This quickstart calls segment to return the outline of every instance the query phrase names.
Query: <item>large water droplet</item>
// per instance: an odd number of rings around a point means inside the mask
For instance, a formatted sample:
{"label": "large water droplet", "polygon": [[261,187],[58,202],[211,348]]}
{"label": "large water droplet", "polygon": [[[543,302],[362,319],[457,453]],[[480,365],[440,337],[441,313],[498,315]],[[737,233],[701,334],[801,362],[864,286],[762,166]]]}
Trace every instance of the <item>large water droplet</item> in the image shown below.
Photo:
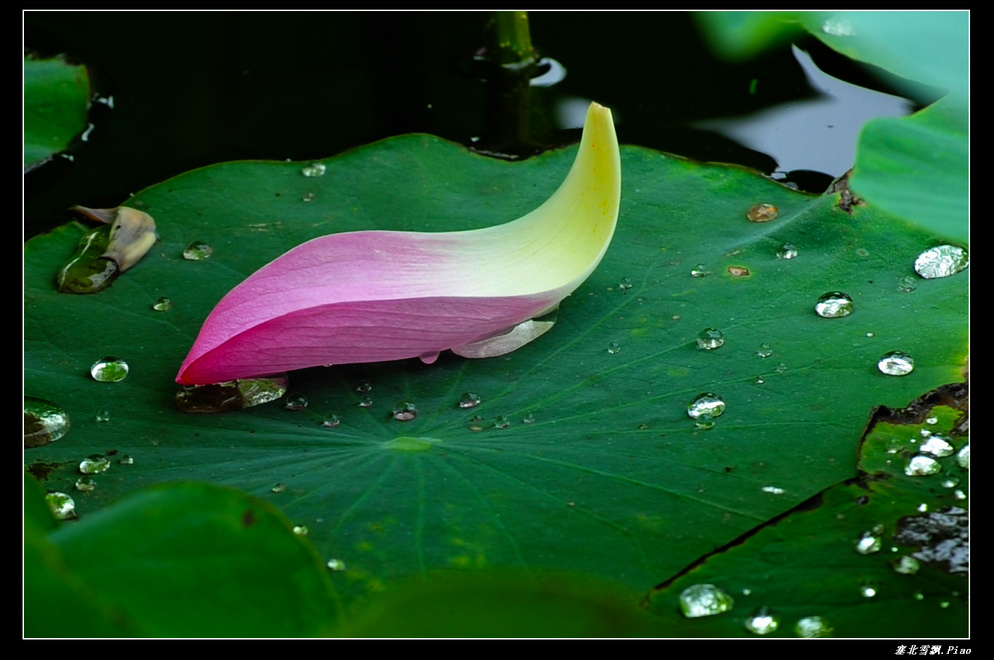
{"label": "large water droplet", "polygon": [[337,427],[340,423],[340,417],[336,414],[329,414],[324,418],[322,422],[322,426],[330,428]]}
{"label": "large water droplet", "polygon": [[89,475],[102,473],[106,471],[110,468],[111,464],[110,460],[106,457],[101,455],[94,455],[82,460],[79,465],[79,469],[80,473]]}
{"label": "large water droplet", "polygon": [[723,414],[725,407],[725,402],[717,395],[713,393],[701,393],[694,398],[688,405],[687,412],[689,417],[696,419],[703,417],[715,418]]}
{"label": "large water droplet", "polygon": [[75,503],[72,497],[62,492],[50,492],[46,494],[45,499],[56,518],[60,520],[68,520],[76,517],[75,508]]}
{"label": "large water droplet", "polygon": [[765,607],[761,607],[752,614],[745,622],[746,629],[755,634],[764,635],[774,632],[779,626],[779,617],[774,615]]}
{"label": "large water droplet", "polygon": [[458,406],[464,409],[473,408],[477,406],[481,403],[481,397],[477,394],[473,392],[466,392],[461,397]]}
{"label": "large water droplet", "polygon": [[34,447],[41,446],[60,439],[70,430],[70,420],[68,414],[58,406],[49,401],[33,397],[24,397],[24,447]]}
{"label": "large water droplet", "polygon": [[754,205],[748,209],[746,216],[750,222],[763,223],[770,222],[778,217],[778,209],[775,205],[768,203],[760,203]]}
{"label": "large water droplet", "polygon": [[961,272],[969,266],[968,252],[963,248],[951,245],[941,245],[922,252],[917,258],[914,265],[915,270],[922,278],[931,279],[945,277]]}
{"label": "large water droplet", "polygon": [[952,455],[955,451],[951,438],[938,434],[932,434],[920,447],[921,452],[937,457],[944,457]]}
{"label": "large water droplet", "polygon": [[323,163],[318,161],[314,161],[302,168],[301,173],[303,176],[311,178],[323,176],[326,172],[326,165]]}
{"label": "large water droplet", "polygon": [[99,382],[118,382],[123,380],[128,375],[129,367],[127,363],[122,359],[108,356],[97,361],[91,366],[90,371],[92,377]]}
{"label": "large water droplet", "polygon": [[914,368],[914,358],[909,354],[902,351],[893,351],[887,353],[880,358],[877,365],[879,370],[886,375],[899,376],[903,376],[912,372]]}
{"label": "large water droplet", "polygon": [[795,626],[795,632],[799,637],[808,638],[813,638],[830,637],[833,629],[824,618],[815,616],[801,618]]}
{"label": "large water droplet", "polygon": [[418,411],[414,403],[410,402],[400,402],[393,408],[392,413],[393,418],[399,421],[410,421],[416,418],[418,414]]}
{"label": "large water droplet", "polygon": [[720,347],[724,344],[724,336],[717,328],[710,327],[702,330],[698,333],[696,340],[697,346],[703,350],[714,350]]}
{"label": "large water droplet", "polygon": [[712,584],[697,584],[684,589],[679,596],[679,605],[682,612],[687,618],[694,618],[719,614],[731,610],[734,605],[734,600],[727,592]]}
{"label": "large water droplet", "polygon": [[189,413],[214,413],[235,411],[277,400],[285,394],[288,386],[288,377],[284,375],[237,380],[202,386],[185,386],[176,394],[175,405],[181,411]]}
{"label": "large water droplet", "polygon": [[918,455],[913,457],[905,469],[905,474],[909,476],[927,476],[936,474],[942,471],[942,465],[935,459],[929,456]]}
{"label": "large water droplet", "polygon": [[200,241],[194,241],[185,248],[182,255],[184,259],[194,261],[207,259],[213,255],[213,248],[205,243]]}
{"label": "large water droplet", "polygon": [[828,292],[819,297],[815,306],[815,310],[818,315],[824,318],[841,318],[852,314],[854,307],[852,297],[842,292],[835,291]]}

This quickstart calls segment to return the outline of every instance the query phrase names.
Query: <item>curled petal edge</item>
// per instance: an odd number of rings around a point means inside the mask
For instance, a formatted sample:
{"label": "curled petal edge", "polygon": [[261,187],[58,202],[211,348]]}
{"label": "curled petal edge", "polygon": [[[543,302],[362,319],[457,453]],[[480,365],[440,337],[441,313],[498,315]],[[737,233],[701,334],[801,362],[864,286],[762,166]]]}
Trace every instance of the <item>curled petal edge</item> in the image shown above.
{"label": "curled petal edge", "polygon": [[466,357],[490,357],[509,352],[543,334],[552,324],[531,321],[556,309],[560,301],[582,284],[600,263],[614,234],[620,202],[621,173],[619,147],[610,110],[592,102],[587,115],[578,154],[564,182],[549,199],[531,213],[505,224],[469,231],[429,233],[373,230],[333,234],[308,241],[267,264],[229,292],[208,316],[175,381],[184,384],[207,384],[321,365],[384,361],[418,357],[429,363],[446,349]]}

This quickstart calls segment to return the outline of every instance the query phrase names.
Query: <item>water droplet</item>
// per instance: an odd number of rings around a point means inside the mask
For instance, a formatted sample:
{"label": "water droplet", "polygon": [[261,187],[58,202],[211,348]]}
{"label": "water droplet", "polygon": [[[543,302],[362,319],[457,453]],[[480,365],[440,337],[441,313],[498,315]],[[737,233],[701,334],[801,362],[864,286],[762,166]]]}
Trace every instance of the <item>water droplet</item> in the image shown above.
{"label": "water droplet", "polygon": [[343,572],[347,570],[346,564],[343,560],[334,558],[328,560],[326,565],[329,570],[336,572]]}
{"label": "water droplet", "polygon": [[969,470],[969,443],[958,452],[957,457],[957,461],[960,467],[964,469]]}
{"label": "water droplet", "polygon": [[755,380],[755,384],[763,384],[765,383],[765,379],[761,376],[756,376]]}
{"label": "water droplet", "polygon": [[818,315],[824,318],[840,318],[848,316],[853,312],[854,307],[852,298],[843,292],[833,291],[821,295],[815,305],[815,310]]}
{"label": "water droplet", "polygon": [[958,479],[952,478],[947,478],[942,483],[943,488],[955,488],[959,483]]}
{"label": "water droplet", "polygon": [[308,401],[305,395],[298,393],[292,393],[287,396],[285,408],[292,411],[300,411],[306,409],[308,405]]}
{"label": "water droplet", "polygon": [[322,422],[322,426],[330,428],[337,427],[340,423],[340,417],[335,414],[329,414],[324,418]]}
{"label": "water droplet", "polygon": [[361,381],[356,385],[355,390],[360,393],[369,393],[372,389],[372,385],[367,381]]}
{"label": "water droplet", "polygon": [[57,519],[62,520],[68,520],[76,517],[75,508],[75,503],[72,497],[62,492],[48,492],[45,497],[50,508]]}
{"label": "water droplet", "polygon": [[98,455],[93,455],[81,461],[78,468],[80,473],[89,475],[102,473],[106,471],[110,468],[111,464],[110,460],[104,456]]}
{"label": "water droplet", "polygon": [[799,637],[808,638],[814,638],[831,637],[833,630],[827,621],[821,617],[815,616],[801,618],[795,626],[795,632]]}
{"label": "water droplet", "polygon": [[194,261],[207,259],[213,255],[213,248],[205,243],[198,241],[194,241],[185,248],[182,255],[184,259]]}
{"label": "water droplet", "polygon": [[798,250],[792,243],[784,243],[781,248],[777,253],[777,258],[784,260],[790,260],[796,258],[798,255]]}
{"label": "water droplet", "polygon": [[276,483],[271,489],[271,493],[283,493],[286,489],[286,485],[283,483]]}
{"label": "water droplet", "polygon": [[899,280],[898,284],[898,288],[901,292],[905,292],[905,293],[913,291],[917,288],[918,284],[915,278],[911,276],[904,276]]}
{"label": "water droplet", "polygon": [[166,311],[170,310],[173,306],[173,302],[168,298],[164,297],[160,297],[152,304],[152,309],[156,311]]}
{"label": "water droplet", "polygon": [[463,409],[473,408],[479,405],[482,401],[480,396],[473,392],[466,392],[461,396],[458,406]]}
{"label": "water droplet", "polygon": [[92,478],[88,477],[80,477],[75,483],[75,488],[82,492],[89,492],[95,490],[96,486],[96,482]]}
{"label": "water droplet", "polygon": [[774,370],[778,373],[785,373],[788,369],[787,365],[783,362],[780,362]]}
{"label": "water droplet", "polygon": [[129,455],[122,455],[119,459],[119,464],[124,465],[134,465],[134,458]]}
{"label": "water droplet", "polygon": [[761,491],[777,495],[785,493],[784,489],[774,486],[764,486]]}
{"label": "water droplet", "polygon": [[689,417],[696,419],[703,417],[715,418],[723,414],[725,407],[725,402],[717,395],[713,393],[701,393],[695,397],[687,407],[687,412]]}
{"label": "water droplet", "polygon": [[937,474],[942,470],[942,465],[932,457],[919,455],[912,458],[905,470],[905,474],[909,476],[927,476]]}
{"label": "water droplet", "polygon": [[855,548],[858,553],[865,555],[875,553],[880,551],[882,547],[882,543],[881,539],[870,532],[864,532],[860,539],[856,543]]}
{"label": "water droplet", "polygon": [[611,355],[619,353],[621,349],[619,344],[616,342],[610,342],[608,345],[607,352]]}
{"label": "water droplet", "polygon": [[93,379],[99,382],[118,382],[123,380],[128,375],[129,369],[128,365],[124,360],[114,357],[107,356],[97,361],[90,367],[90,372]]}
{"label": "water droplet", "polygon": [[917,573],[920,567],[919,561],[913,557],[909,556],[902,556],[891,561],[891,564],[895,572],[902,574],[912,574]]}
{"label": "water droplet", "polygon": [[872,584],[864,584],[860,586],[860,595],[866,598],[871,598],[876,596],[878,592],[876,586]]}
{"label": "water droplet", "polygon": [[312,192],[308,191],[309,192],[305,193],[301,199],[304,202],[312,202],[316,199],[316,195]]}
{"label": "water droplet", "polygon": [[323,162],[315,161],[310,163],[301,169],[301,174],[306,177],[318,177],[323,176],[326,172],[326,166]]}
{"label": "water droplet", "polygon": [[712,272],[706,264],[700,263],[695,266],[691,271],[691,276],[699,278],[705,277],[711,274]]}
{"label": "water droplet", "polygon": [[418,414],[418,411],[414,403],[410,402],[400,402],[393,408],[392,413],[393,418],[399,421],[410,421],[416,418]]}
{"label": "water droplet", "polygon": [[368,408],[373,405],[373,401],[371,397],[365,396],[360,399],[357,406],[364,408]]}
{"label": "water droplet", "polygon": [[108,410],[98,410],[95,416],[95,421],[101,423],[108,422],[110,419],[110,414]]}
{"label": "water droplet", "polygon": [[920,452],[930,454],[936,457],[944,457],[952,455],[956,450],[952,444],[952,439],[940,434],[932,434],[920,447]]}
{"label": "water droplet", "polygon": [[496,417],[494,422],[493,427],[499,429],[507,429],[510,425],[510,418],[506,415],[500,415]]}
{"label": "water droplet", "polygon": [[284,374],[275,376],[236,380],[201,386],[185,386],[176,394],[175,405],[181,411],[189,413],[212,413],[236,411],[277,400],[287,392],[288,377]]}
{"label": "water droplet", "polygon": [[684,589],[679,596],[679,607],[686,618],[694,618],[719,614],[731,610],[734,605],[734,600],[727,592],[712,584],[697,584]]}
{"label": "water droplet", "polygon": [[750,617],[746,619],[745,624],[746,629],[755,634],[764,635],[774,632],[779,626],[779,618],[771,613],[767,607],[759,607]]}
{"label": "water droplet", "polygon": [[767,203],[760,203],[754,205],[747,210],[746,217],[750,222],[763,223],[769,222],[777,218],[779,213],[778,209],[775,205]]}
{"label": "water droplet", "polygon": [[926,512],[928,511],[928,507],[927,503],[923,503],[925,502],[919,504],[916,508],[917,511],[922,512]]}
{"label": "water droplet", "polygon": [[70,430],[70,420],[68,414],[58,406],[49,401],[33,397],[24,397],[24,447],[34,447],[41,446],[60,439]]}
{"label": "water droplet", "polygon": [[951,245],[941,245],[922,252],[917,258],[914,265],[914,269],[922,278],[931,279],[950,276],[960,272],[969,266],[968,252],[963,248]]}
{"label": "water droplet", "polygon": [[724,338],[722,333],[715,328],[710,327],[702,330],[698,333],[696,340],[697,346],[703,350],[714,350],[720,347],[724,344]]}
{"label": "water droplet", "polygon": [[626,276],[622,277],[618,285],[619,289],[623,290],[627,290],[632,288],[633,284],[632,278]]}
{"label": "water droplet", "polygon": [[309,530],[306,526],[302,525],[295,525],[293,528],[293,533],[300,536],[306,536],[309,534]]}
{"label": "water droplet", "polygon": [[759,358],[765,358],[770,357],[773,353],[771,346],[767,343],[762,343],[758,348],[756,353]]}
{"label": "water droplet", "polygon": [[531,424],[535,422],[535,417],[533,414],[529,413],[522,419],[522,423],[527,424]]}
{"label": "water droplet", "polygon": [[912,372],[914,368],[914,360],[911,355],[902,351],[893,351],[887,353],[880,358],[877,365],[879,370],[886,375],[897,376],[903,376]]}

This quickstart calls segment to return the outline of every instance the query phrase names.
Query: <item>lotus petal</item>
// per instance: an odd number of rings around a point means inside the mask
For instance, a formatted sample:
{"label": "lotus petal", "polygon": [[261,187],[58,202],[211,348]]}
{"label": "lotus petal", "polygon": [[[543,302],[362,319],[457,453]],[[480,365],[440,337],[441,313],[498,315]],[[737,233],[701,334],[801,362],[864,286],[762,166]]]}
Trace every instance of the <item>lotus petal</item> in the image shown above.
{"label": "lotus petal", "polygon": [[565,180],[546,202],[525,216],[502,225],[467,231],[431,233],[387,231],[360,231],[323,236],[304,243],[261,268],[225,296],[207,318],[176,379],[182,384],[206,384],[321,365],[384,361],[419,357],[429,363],[447,348],[467,357],[488,357],[506,353],[543,334],[550,324],[528,322],[553,310],[590,275],[602,259],[614,234],[620,201],[620,161],[618,144],[610,110],[593,102],[589,108],[577,157]]}

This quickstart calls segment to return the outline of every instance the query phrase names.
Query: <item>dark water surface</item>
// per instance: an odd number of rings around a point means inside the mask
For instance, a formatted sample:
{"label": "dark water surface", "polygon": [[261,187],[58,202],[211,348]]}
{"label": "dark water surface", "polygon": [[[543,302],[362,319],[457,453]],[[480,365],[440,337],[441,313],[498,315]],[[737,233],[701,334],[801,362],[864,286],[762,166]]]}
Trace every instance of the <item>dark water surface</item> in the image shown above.
{"label": "dark water surface", "polygon": [[[479,146],[486,137],[487,86],[473,57],[484,44],[486,12],[25,12],[25,49],[44,55],[62,54],[89,67],[97,96],[109,102],[94,104],[89,140],[72,148],[73,162],[61,158],[25,176],[26,237],[73,219],[68,206],[114,207],[132,193],[193,168],[227,160],[324,158],[386,137],[413,132],[431,133],[468,146]],[[819,193],[850,164],[857,127],[866,119],[852,113],[849,102],[838,103],[828,119],[773,120],[772,131],[783,133],[775,149],[738,131],[721,131],[722,120],[806,105],[827,96],[821,84],[810,81],[788,42],[746,62],[727,62],[712,54],[692,15],[680,12],[531,12],[531,36],[538,53],[562,65],[567,75],[554,85],[531,87],[531,133],[536,142],[549,147],[578,140],[577,118],[592,99],[614,110],[619,140],[699,160],[737,163],[796,182],[801,188]],[[795,42],[824,70],[850,81],[883,89],[873,76],[807,37]],[[823,158],[829,147],[843,149],[833,160]]]}

